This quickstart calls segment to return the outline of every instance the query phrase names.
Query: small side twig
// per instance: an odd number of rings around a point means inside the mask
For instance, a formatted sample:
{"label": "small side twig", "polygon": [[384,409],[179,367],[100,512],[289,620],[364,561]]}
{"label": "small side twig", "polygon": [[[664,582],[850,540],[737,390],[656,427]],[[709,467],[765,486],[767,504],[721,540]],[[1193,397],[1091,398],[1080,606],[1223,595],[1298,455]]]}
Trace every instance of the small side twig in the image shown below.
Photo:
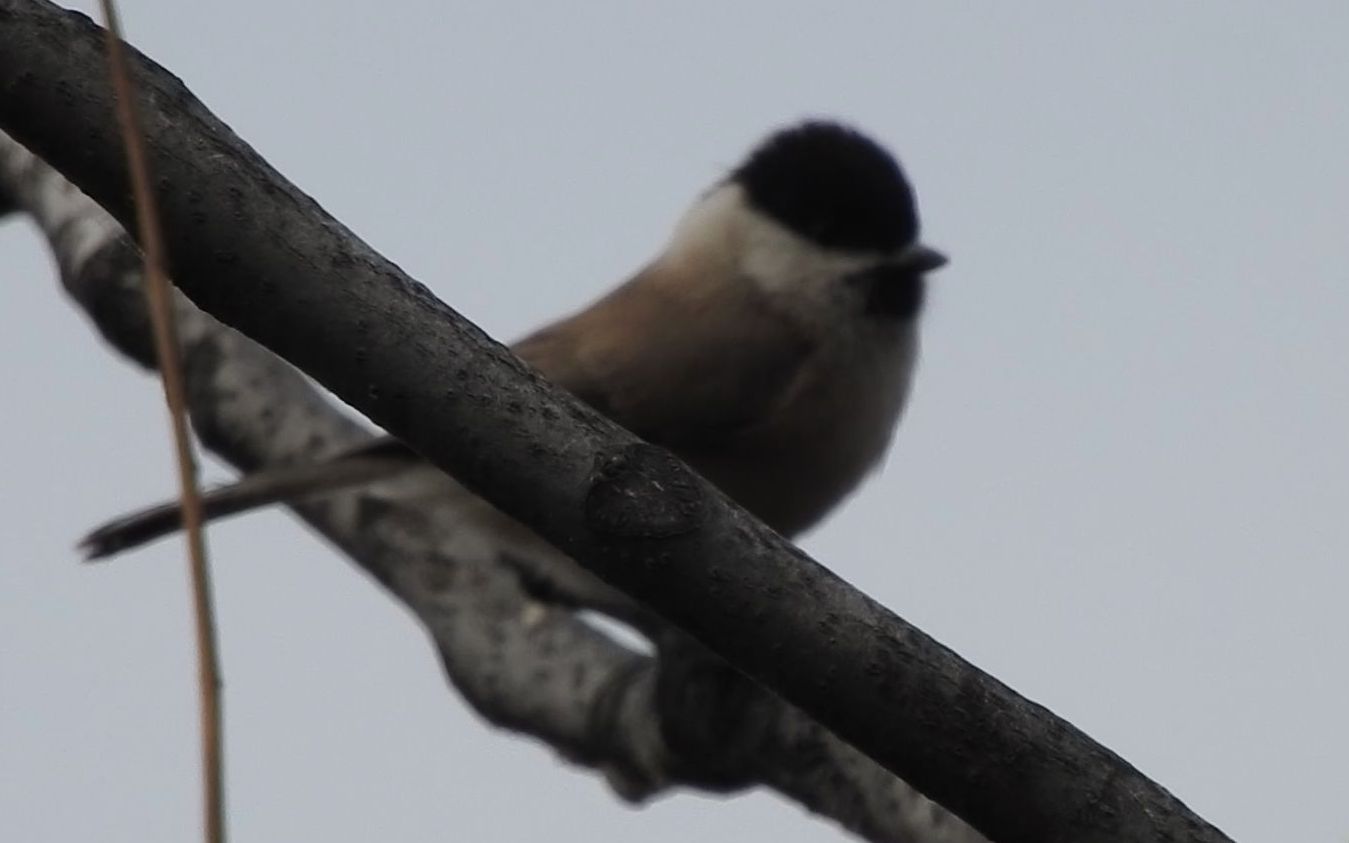
{"label": "small side twig", "polygon": [[188,429],[185,390],[169,283],[165,271],[165,250],[150,178],[143,136],[139,129],[132,84],[122,49],[120,26],[113,0],[101,0],[108,35],[107,44],[111,79],[116,95],[119,126],[124,139],[145,265],[146,291],[156,351],[172,428],[189,562],[198,666],[204,809],[204,835],[207,843],[223,843],[225,838],[223,779],[223,736],[219,660],[197,472]]}

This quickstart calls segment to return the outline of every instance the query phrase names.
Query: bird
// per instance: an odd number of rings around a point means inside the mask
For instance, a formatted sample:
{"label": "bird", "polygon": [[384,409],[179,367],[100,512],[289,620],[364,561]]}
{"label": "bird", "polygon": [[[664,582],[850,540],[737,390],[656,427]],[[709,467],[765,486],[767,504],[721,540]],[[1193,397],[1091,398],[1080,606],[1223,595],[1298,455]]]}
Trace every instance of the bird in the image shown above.
{"label": "bird", "polygon": [[[677,223],[665,247],[624,283],[582,309],[513,343],[510,350],[552,382],[648,442],[669,449],[736,502],[788,539],[816,525],[881,463],[911,391],[929,274],[948,264],[947,256],[922,242],[914,192],[899,162],[884,146],[848,123],[810,118],[772,131],[694,201]],[[472,515],[466,520],[516,553],[549,553],[551,545],[429,465],[396,438],[382,437],[312,463],[264,468],[202,495],[204,516],[211,519],[278,502],[292,502],[422,469],[441,478],[437,493],[455,496]],[[181,528],[179,505],[166,503],[118,518],[89,533],[79,545],[91,561],[128,550]]]}

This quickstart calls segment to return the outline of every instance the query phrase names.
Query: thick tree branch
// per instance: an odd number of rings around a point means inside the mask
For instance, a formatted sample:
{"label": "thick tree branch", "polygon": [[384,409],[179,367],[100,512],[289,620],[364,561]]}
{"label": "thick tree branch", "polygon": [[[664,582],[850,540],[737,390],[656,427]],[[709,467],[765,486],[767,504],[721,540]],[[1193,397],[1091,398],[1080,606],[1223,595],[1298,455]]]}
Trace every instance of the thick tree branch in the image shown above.
{"label": "thick tree branch", "polygon": [[[693,707],[673,711],[656,698],[656,664],[617,646],[568,613],[529,600],[512,568],[482,554],[480,544],[458,531],[454,504],[386,481],[378,494],[353,492],[296,508],[300,515],[391,590],[420,619],[438,645],[448,675],[479,712],[494,723],[539,737],[575,761],[601,769],[618,792],[630,799],[647,798],[676,784],[695,784],[710,777],[703,766],[724,766],[718,759],[680,753],[665,741],[671,719],[690,720],[690,727],[717,717],[717,712]],[[289,365],[177,297],[194,424],[209,448],[239,467],[313,458],[353,444],[368,435],[321,397]],[[979,843],[985,838],[791,707],[767,699],[753,714],[760,724],[743,756],[745,781],[763,783],[872,841]],[[117,223],[69,182],[0,131],[0,193],[11,189],[48,239],[66,289],[117,349],[148,367],[152,360],[137,254]]]}
{"label": "thick tree branch", "polygon": [[[399,501],[397,489],[385,488],[379,496],[356,492],[299,508],[302,515],[409,605],[435,638],[451,679],[489,720],[541,737],[572,758],[605,769],[616,789],[638,799],[679,781],[678,768],[696,771],[699,760],[674,758],[662,738],[662,716],[654,704],[654,664],[616,646],[568,614],[529,601],[510,569],[484,557],[455,530],[454,511],[443,502],[419,496]],[[241,467],[313,457],[358,441],[365,434],[315,393],[289,366],[180,299],[179,312],[192,389],[193,418],[209,447]],[[755,753],[757,778],[872,840],[978,841],[983,838],[791,708],[781,706],[762,712],[771,716]],[[64,285],[116,347],[144,364],[150,361],[136,254],[115,222],[71,185],[17,145],[0,134],[0,188],[17,187],[57,257]]]}
{"label": "thick tree branch", "polygon": [[[521,520],[611,583],[648,604],[716,652],[1002,843],[1071,840],[1226,840],[1157,785],[1070,725],[1011,691],[856,591],[736,507],[663,451],[649,447],[540,380],[517,360],[333,220],[243,144],[165,71],[141,58],[137,86],[148,93],[145,116],[177,283],[200,307],[280,354],[499,507]],[[0,0],[0,125],[68,176],[122,222],[132,215],[97,48],[103,33],[86,19],[37,0]]]}

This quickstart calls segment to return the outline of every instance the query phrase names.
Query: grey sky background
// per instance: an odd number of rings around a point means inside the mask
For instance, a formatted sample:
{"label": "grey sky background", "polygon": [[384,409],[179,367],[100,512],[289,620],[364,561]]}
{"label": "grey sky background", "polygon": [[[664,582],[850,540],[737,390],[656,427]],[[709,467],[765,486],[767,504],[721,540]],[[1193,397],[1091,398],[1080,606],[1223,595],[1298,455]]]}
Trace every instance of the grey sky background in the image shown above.
{"label": "grey sky background", "polygon": [[[809,114],[850,119],[897,151],[917,188],[927,239],[954,257],[936,281],[917,391],[885,470],[803,545],[819,559],[998,678],[1084,728],[1240,841],[1344,841],[1349,834],[1349,666],[1345,664],[1349,478],[1348,280],[1349,6],[1341,2],[816,4],[786,3],[579,4],[139,0],[122,9],[131,40],[170,69],[265,157],[362,236],[494,335],[508,340],[591,299],[650,257],[686,204],[767,130]],[[58,290],[50,257],[25,222],[0,224],[0,391],[7,399],[0,453],[6,557],[0,565],[0,838],[16,841],[192,840],[197,832],[197,744],[186,582],[179,544],[165,542],[106,567],[79,567],[72,545],[86,527],[174,488],[158,385],[108,353]],[[551,750],[485,727],[447,687],[420,628],[364,576],[282,513],[235,519],[211,532],[225,662],[230,818],[235,840],[531,840],[841,839],[836,829],[764,794],[718,801],[681,793],[637,811],[619,804],[597,777],[556,760]]]}

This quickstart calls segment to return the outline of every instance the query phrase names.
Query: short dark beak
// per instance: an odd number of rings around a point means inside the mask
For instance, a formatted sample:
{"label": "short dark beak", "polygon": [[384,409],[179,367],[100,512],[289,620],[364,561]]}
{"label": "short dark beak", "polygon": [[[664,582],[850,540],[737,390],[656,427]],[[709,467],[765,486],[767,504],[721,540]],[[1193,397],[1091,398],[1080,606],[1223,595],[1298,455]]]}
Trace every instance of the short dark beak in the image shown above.
{"label": "short dark beak", "polygon": [[914,244],[898,256],[898,263],[906,267],[922,272],[930,272],[941,268],[949,263],[949,258],[941,252],[922,244]]}

